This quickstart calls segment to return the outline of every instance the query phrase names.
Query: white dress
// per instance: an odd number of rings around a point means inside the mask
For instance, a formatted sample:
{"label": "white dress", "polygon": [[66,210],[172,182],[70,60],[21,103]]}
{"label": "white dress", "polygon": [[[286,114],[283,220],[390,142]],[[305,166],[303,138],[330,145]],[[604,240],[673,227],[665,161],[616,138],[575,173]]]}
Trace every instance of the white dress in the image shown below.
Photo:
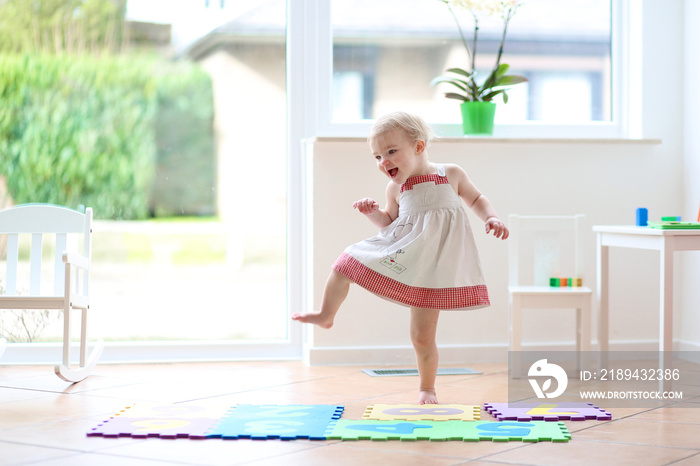
{"label": "white dress", "polygon": [[490,306],[489,297],[469,221],[462,201],[448,182],[443,165],[438,165],[438,173],[411,177],[401,186],[398,217],[375,236],[350,246],[343,252],[333,265],[333,269],[380,297],[411,307],[447,310],[471,310]]}

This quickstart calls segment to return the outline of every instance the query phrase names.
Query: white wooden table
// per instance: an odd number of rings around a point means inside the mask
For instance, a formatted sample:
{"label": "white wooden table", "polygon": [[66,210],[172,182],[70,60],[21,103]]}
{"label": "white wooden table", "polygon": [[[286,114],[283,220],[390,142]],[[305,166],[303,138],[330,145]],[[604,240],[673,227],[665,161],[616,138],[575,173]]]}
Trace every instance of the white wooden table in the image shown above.
{"label": "white wooden table", "polygon": [[598,337],[601,354],[601,367],[607,366],[607,353],[609,346],[609,247],[619,247],[655,250],[660,251],[659,269],[660,273],[659,280],[660,297],[659,310],[659,335],[660,369],[668,367],[673,347],[673,318],[674,252],[679,251],[700,250],[700,229],[682,230],[663,230],[646,227],[630,226],[594,226],[593,231],[597,233],[597,297],[599,314],[598,325]]}

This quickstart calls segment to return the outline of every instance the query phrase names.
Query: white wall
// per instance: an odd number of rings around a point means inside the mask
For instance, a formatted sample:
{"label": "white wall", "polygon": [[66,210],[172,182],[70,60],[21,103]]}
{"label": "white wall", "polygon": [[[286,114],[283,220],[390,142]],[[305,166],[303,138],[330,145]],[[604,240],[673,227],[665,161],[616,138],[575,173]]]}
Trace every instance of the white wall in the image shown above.
{"label": "white wall", "polygon": [[[510,213],[533,214],[584,213],[590,226],[597,224],[634,224],[636,207],[648,207],[651,219],[678,214],[688,218],[696,214],[700,177],[687,174],[690,167],[698,175],[698,143],[684,139],[683,54],[683,13],[689,26],[688,12],[698,17],[698,8],[692,0],[661,2],[645,0],[642,96],[644,137],[662,139],[662,144],[631,142],[596,142],[584,143],[447,140],[435,143],[429,150],[431,161],[457,163],[465,168],[479,188],[488,196],[504,220]],[[367,195],[381,200],[386,182],[375,166],[364,140],[324,139],[315,143],[313,165],[313,306],[318,308],[329,266],[347,245],[377,233],[374,227],[350,207],[353,201]],[[354,285],[331,330],[307,328],[307,357],[312,364],[348,363],[369,364],[412,362],[407,310],[376,297]],[[442,312],[438,334],[443,362],[507,359],[507,244],[481,234],[476,235],[492,302],[490,309],[467,312]],[[611,253],[611,303],[610,337],[612,349],[656,349],[658,338],[658,256],[655,252],[612,248]],[[678,269],[677,302],[674,337],[696,345],[700,339],[696,302],[700,302],[697,289],[698,263],[685,259]],[[545,311],[534,311],[525,319],[524,342],[543,346],[574,347],[574,311],[553,316]],[[586,245],[586,282],[595,285],[595,239],[592,232]],[[698,115],[686,107],[685,128],[697,127]],[[698,52],[697,33],[692,33],[696,43],[686,49],[686,63]],[[481,222],[473,215],[474,232],[481,233]]]}
{"label": "white wall", "polygon": [[[700,126],[700,90],[698,86],[698,76],[700,76],[700,32],[696,26],[700,21],[700,2],[693,0],[684,0],[684,104],[683,108],[684,122],[684,164],[683,177],[684,215],[691,221],[697,218],[700,201],[700,136],[697,131]],[[700,252],[684,254],[681,283],[683,283],[682,300],[683,311],[680,337],[684,343],[680,349],[699,351],[700,344]]]}

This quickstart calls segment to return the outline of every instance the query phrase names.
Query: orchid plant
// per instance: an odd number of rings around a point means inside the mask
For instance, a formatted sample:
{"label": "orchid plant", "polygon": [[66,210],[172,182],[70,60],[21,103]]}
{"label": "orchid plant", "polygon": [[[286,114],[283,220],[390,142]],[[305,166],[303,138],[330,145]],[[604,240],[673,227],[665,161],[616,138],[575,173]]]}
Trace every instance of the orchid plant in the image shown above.
{"label": "orchid plant", "polygon": [[[501,62],[502,53],[509,23],[516,12],[517,8],[522,5],[522,0],[438,0],[446,5],[456,23],[462,42],[466,49],[470,64],[468,69],[458,68],[450,68],[445,71],[456,76],[439,76],[432,80],[431,85],[447,83],[457,88],[458,91],[445,93],[445,97],[465,102],[472,101],[490,101],[500,94],[505,104],[508,100],[507,91],[509,87],[527,81],[524,76],[508,74],[509,65]],[[495,65],[488,77],[479,85],[476,80],[477,74],[475,67],[480,12],[489,15],[500,14],[503,21],[503,31]],[[474,21],[474,33],[471,47],[464,34],[457,16],[455,12],[455,8],[467,10],[472,14]]]}

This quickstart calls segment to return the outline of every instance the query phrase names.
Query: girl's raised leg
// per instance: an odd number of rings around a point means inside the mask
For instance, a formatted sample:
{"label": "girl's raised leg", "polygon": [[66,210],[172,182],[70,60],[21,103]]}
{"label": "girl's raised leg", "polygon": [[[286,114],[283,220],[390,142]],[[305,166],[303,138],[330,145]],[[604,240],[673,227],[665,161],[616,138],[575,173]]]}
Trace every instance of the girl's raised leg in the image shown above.
{"label": "girl's raised leg", "polygon": [[439,310],[433,309],[411,308],[410,331],[411,340],[415,350],[420,382],[419,404],[438,404],[436,393],[435,384],[439,358],[436,340],[436,333],[439,314]]}
{"label": "girl's raised leg", "polygon": [[331,328],[333,324],[335,316],[348,293],[351,280],[346,277],[333,269],[326,283],[322,300],[320,312],[311,313],[296,313],[291,316],[292,319],[302,322],[316,324],[323,328]]}

